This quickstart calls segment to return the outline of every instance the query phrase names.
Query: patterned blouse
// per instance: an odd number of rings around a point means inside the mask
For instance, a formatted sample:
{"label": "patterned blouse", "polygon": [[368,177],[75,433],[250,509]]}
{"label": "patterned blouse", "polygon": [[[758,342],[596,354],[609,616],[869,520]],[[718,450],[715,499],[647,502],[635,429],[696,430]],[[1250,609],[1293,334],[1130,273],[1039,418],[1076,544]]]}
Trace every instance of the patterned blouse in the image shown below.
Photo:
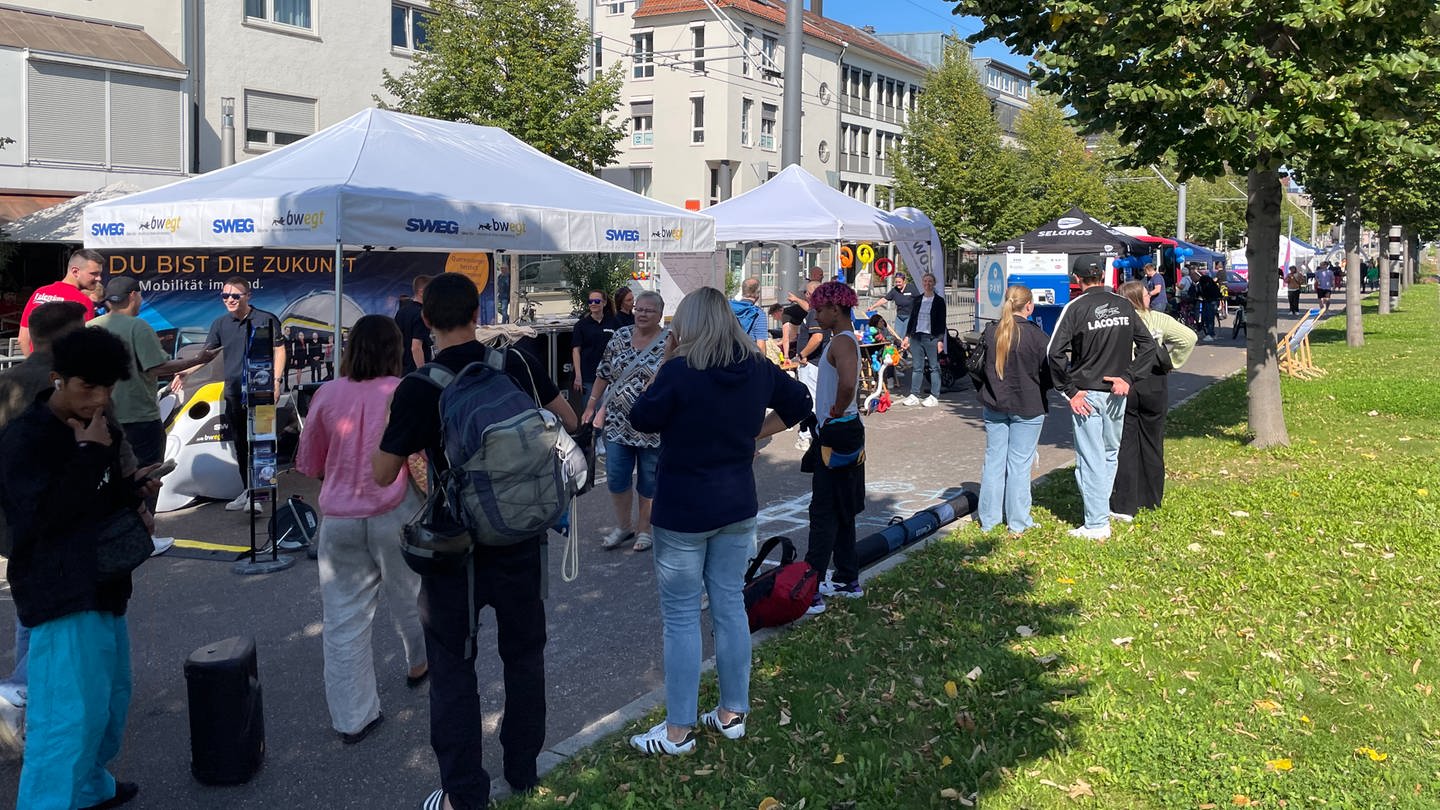
{"label": "patterned blouse", "polygon": [[[660,434],[638,432],[630,426],[628,417],[634,403],[653,381],[664,358],[664,342],[658,334],[648,348],[637,351],[631,343],[636,328],[629,326],[617,329],[606,347],[596,377],[608,382],[604,437],[606,441],[616,442],[635,447],[655,448],[660,446]],[[616,380],[637,357],[641,358],[622,380]]]}

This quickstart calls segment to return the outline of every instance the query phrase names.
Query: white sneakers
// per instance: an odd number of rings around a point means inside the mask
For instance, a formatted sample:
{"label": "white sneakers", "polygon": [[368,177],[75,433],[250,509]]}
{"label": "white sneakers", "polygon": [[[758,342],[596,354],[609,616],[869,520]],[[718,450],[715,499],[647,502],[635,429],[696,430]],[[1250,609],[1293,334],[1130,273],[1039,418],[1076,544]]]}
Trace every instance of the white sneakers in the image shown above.
{"label": "white sneakers", "polygon": [[1108,525],[1104,527],[1096,528],[1079,527],[1068,531],[1068,536],[1094,540],[1104,540],[1110,537],[1110,529]]}
{"label": "white sneakers", "polygon": [[0,684],[0,752],[16,755],[23,754],[25,739],[25,711],[26,697],[24,688],[8,684]]}
{"label": "white sneakers", "polygon": [[932,394],[919,403],[924,407],[934,407],[939,405],[938,399]]}
{"label": "white sneakers", "polygon": [[259,502],[251,504],[248,491],[243,491],[235,499],[225,505],[225,510],[234,512],[246,510],[247,506],[255,513],[258,514],[263,510]]}
{"label": "white sneakers", "polygon": [[913,393],[900,401],[900,405],[911,406],[934,407],[940,404],[939,401],[933,394],[928,396],[922,400]]}
{"label": "white sneakers", "polygon": [[794,445],[796,449],[804,452],[809,450],[812,442],[812,438],[808,430],[800,430],[797,433]]}
{"label": "white sneakers", "polygon": [[152,544],[154,549],[151,554],[152,557],[163,554],[173,547],[175,542],[174,537],[166,537],[152,536]]}
{"label": "white sneakers", "polygon": [[916,406],[921,404],[921,400],[913,394],[912,394],[901,400],[899,404],[907,406]]}
{"label": "white sneakers", "polygon": [[632,747],[645,754],[650,755],[660,754],[673,756],[690,754],[694,752],[696,745],[696,740],[693,730],[689,731],[684,739],[680,743],[671,742],[668,738],[668,723],[663,720],[645,733],[631,736],[629,740]]}
{"label": "white sneakers", "polygon": [[719,708],[716,709],[703,713],[700,718],[702,725],[719,732],[728,739],[734,740],[744,737],[746,714],[738,714],[727,723],[723,723],[719,718]]}

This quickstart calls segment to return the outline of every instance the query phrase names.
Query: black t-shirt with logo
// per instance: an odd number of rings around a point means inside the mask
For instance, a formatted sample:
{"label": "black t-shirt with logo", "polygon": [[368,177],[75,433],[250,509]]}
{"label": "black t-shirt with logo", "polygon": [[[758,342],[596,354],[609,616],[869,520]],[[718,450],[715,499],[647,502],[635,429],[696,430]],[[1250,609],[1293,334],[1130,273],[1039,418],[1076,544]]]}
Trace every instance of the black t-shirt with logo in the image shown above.
{"label": "black t-shirt with logo", "polygon": [[[286,342],[279,319],[272,313],[252,307],[244,318],[237,318],[228,312],[216,318],[212,323],[204,347],[208,349],[219,348],[223,352],[224,384],[227,395],[239,396],[244,386],[245,358],[249,345],[252,328],[268,322],[271,330],[273,346],[284,346]],[[277,378],[284,369],[276,369]]]}
{"label": "black t-shirt with logo", "polygon": [[580,318],[573,329],[572,346],[580,350],[580,369],[576,370],[585,385],[592,384],[595,380],[597,369],[603,357],[604,351],[615,331],[620,325],[613,315],[606,315],[599,322],[587,315]]}

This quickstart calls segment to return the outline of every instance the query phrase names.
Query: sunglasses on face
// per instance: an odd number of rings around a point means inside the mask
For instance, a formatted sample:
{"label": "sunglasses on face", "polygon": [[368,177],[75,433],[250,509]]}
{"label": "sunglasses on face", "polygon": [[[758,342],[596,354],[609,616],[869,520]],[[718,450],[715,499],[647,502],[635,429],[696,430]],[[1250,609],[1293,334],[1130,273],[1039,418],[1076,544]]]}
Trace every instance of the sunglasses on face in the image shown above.
{"label": "sunglasses on face", "polygon": [[588,300],[588,304],[602,304],[604,303],[603,299],[592,298]]}
{"label": "sunglasses on face", "polygon": [[240,300],[244,298],[244,294],[236,293],[222,293],[220,297],[224,300]]}

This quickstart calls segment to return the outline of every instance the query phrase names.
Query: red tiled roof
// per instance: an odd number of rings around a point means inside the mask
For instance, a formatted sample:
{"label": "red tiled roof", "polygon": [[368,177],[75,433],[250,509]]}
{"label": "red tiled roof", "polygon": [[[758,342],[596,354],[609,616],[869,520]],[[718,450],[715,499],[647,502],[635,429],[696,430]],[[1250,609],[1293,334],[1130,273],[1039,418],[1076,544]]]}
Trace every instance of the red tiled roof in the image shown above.
{"label": "red tiled roof", "polygon": [[[848,43],[849,47],[874,53],[922,71],[928,70],[926,65],[908,57],[862,30],[816,14],[806,10],[803,14],[804,34],[836,44]],[[715,4],[722,8],[730,8],[783,25],[787,19],[784,6],[776,5],[783,0],[715,0]],[[633,16],[637,19],[676,13],[690,13],[707,10],[703,0],[641,0],[639,7]]]}

